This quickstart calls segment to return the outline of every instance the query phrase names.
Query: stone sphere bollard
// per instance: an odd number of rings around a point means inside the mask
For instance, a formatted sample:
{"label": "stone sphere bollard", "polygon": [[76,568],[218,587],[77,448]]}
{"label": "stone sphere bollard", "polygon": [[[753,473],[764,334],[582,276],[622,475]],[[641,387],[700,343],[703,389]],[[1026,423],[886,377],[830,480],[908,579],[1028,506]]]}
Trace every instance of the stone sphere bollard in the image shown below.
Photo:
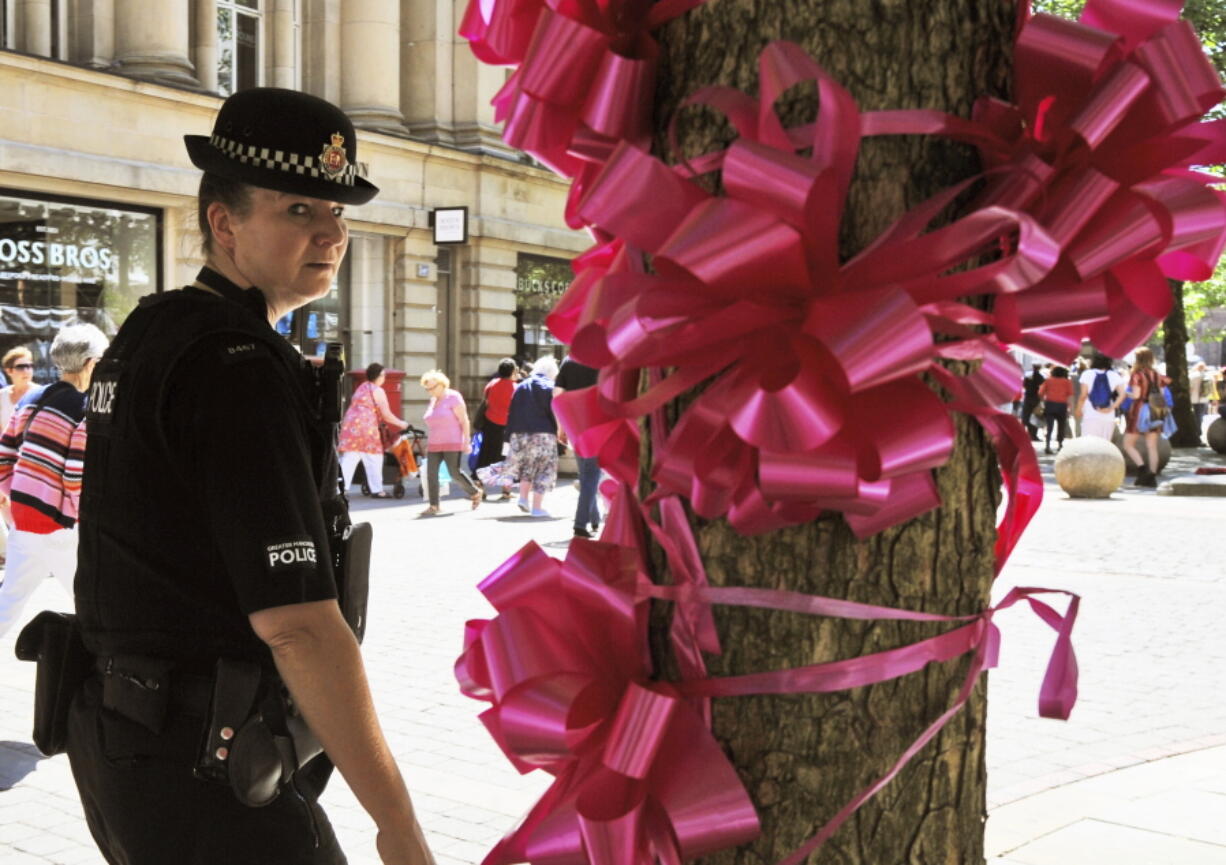
{"label": "stone sphere bollard", "polygon": [[[1159,473],[1163,470],[1171,458],[1172,450],[1169,440],[1163,436],[1158,437],[1158,467]],[[1123,434],[1117,430],[1113,436],[1112,441],[1125,461],[1126,473],[1132,476],[1136,471],[1136,467],[1123,451]],[[1146,458],[1146,448],[1143,436],[1139,436],[1136,443],[1136,447],[1142,458]]]}
{"label": "stone sphere bollard", "polygon": [[1054,462],[1055,480],[1069,496],[1075,498],[1107,498],[1121,485],[1125,477],[1125,459],[1119,450],[1104,439],[1093,436],[1086,436],[1066,441]]}
{"label": "stone sphere bollard", "polygon": [[1214,451],[1222,454],[1226,454],[1226,417],[1219,417],[1213,421],[1209,426],[1206,433],[1206,438],[1209,445]]}

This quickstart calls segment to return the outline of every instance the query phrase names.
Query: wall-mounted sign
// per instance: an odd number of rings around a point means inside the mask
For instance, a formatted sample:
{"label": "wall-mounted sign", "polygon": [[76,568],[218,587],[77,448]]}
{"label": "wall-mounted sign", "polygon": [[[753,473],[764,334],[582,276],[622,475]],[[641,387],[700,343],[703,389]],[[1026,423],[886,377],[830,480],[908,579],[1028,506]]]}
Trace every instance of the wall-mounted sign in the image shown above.
{"label": "wall-mounted sign", "polygon": [[431,224],[433,228],[433,240],[436,245],[445,244],[463,244],[467,242],[468,236],[468,209],[465,205],[460,207],[438,208],[431,211]]}

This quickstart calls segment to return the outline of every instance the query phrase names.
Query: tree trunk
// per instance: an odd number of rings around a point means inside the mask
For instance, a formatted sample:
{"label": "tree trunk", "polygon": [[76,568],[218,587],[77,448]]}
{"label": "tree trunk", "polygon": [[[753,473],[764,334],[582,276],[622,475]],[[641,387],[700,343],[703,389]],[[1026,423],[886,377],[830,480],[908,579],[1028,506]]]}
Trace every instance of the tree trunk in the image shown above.
{"label": "tree trunk", "polygon": [[[861,109],[935,108],[966,116],[979,94],[1008,95],[1014,9],[1012,3],[983,0],[825,0],[715,0],[679,18],[661,32],[662,68],[657,92],[658,150],[665,127],[679,101],[701,85],[719,83],[757,93],[757,56],[769,40],[784,38],[799,43],[856,97]],[[951,461],[936,474],[944,505],[938,510],[860,543],[839,517],[748,539],[733,532],[724,521],[694,521],[696,535],[712,584],[779,588],[952,615],[976,613],[988,604],[993,571],[994,520],[1001,482],[991,446],[976,422],[956,415],[958,442]],[[884,684],[836,694],[722,699],[714,703],[714,731],[735,764],[760,814],[764,831],[755,844],[709,857],[711,863],[773,863],[802,843],[864,787],[884,773],[924,728],[951,704],[968,667],[965,659]],[[809,861],[845,865],[982,865],[985,806],[984,734],[986,698],[982,681],[965,709],[893,782],[846,823]],[[725,654],[709,660],[713,676],[769,670],[868,654],[934,635],[942,629],[925,624],[817,619],[741,608],[715,609]],[[972,150],[935,139],[900,137],[865,140],[841,233],[844,257],[863,247],[905,209],[980,169]],[[691,155],[730,139],[727,125],[692,109],[678,124],[681,150]],[[786,97],[785,123],[811,120],[815,97],[811,91]],[[657,665],[670,667],[662,639],[654,639]]]}
{"label": "tree trunk", "polygon": [[1173,410],[1178,431],[1170,439],[1172,447],[1198,447],[1201,443],[1200,429],[1192,406],[1186,354],[1187,332],[1183,295],[1183,283],[1175,280],[1169,280],[1173,297],[1173,305],[1163,324],[1163,345],[1167,377],[1171,379],[1170,386],[1173,402]]}

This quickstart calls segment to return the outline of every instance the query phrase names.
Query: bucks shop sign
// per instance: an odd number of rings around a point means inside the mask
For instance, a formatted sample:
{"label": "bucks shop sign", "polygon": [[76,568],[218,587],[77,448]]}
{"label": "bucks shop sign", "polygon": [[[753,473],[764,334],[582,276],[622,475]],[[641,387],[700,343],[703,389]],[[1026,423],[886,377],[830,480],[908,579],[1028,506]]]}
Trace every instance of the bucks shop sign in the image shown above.
{"label": "bucks shop sign", "polygon": [[27,345],[34,353],[40,381],[55,377],[46,353],[56,331],[64,322],[75,319],[92,322],[111,335],[142,296],[160,289],[160,210],[0,188],[0,354],[17,345]]}

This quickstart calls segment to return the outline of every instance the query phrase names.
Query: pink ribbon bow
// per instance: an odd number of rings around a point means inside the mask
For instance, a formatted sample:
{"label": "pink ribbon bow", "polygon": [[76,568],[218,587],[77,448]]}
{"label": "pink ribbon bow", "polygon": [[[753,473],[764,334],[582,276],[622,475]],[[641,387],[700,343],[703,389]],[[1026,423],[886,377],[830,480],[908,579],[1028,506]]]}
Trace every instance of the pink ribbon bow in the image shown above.
{"label": "pink ribbon bow", "polygon": [[[583,361],[602,369],[596,394],[565,394],[556,402],[563,426],[579,440],[588,429],[628,433],[618,420],[639,417],[695,385],[715,379],[684,412],[655,460],[653,475],[663,494],[685,494],[702,517],[726,516],[745,534],[808,521],[824,510],[842,511],[861,537],[920,514],[939,503],[929,470],[947,461],[954,434],[945,405],[918,377],[937,359],[930,323],[919,305],[969,292],[1017,292],[1047,275],[1059,251],[1031,219],[1001,208],[982,209],[945,228],[925,233],[926,226],[962,189],[948,191],[905,216],[855,260],[840,265],[837,254],[838,223],[859,140],[859,116],[852,98],[794,44],[773,42],[761,55],[762,94],[759,101],[725,88],[709,88],[691,99],[723,110],[743,136],[725,152],[696,161],[706,168],[720,167],[727,196],[715,197],[630,143],[620,144],[578,207],[582,219],[620,239],[605,248],[598,268],[586,262],[549,323]],[[820,116],[803,138],[780,125],[772,106],[784,90],[806,80],[818,84]],[[987,265],[946,277],[951,268],[1000,243],[1001,236],[1012,238],[1010,252]],[[639,372],[650,367],[672,367],[671,374],[639,396]],[[650,253],[655,274],[647,274],[635,249]],[[616,475],[631,467],[627,458],[614,454]]]}
{"label": "pink ribbon bow", "polygon": [[649,865],[657,860],[673,863],[751,840],[760,830],[754,809],[734,770],[705,725],[699,700],[686,700],[669,684],[651,681],[645,633],[645,610],[636,596],[638,576],[634,550],[614,544],[575,541],[563,564],[530,543],[483,582],[480,588],[500,614],[492,621],[470,621],[456,673],[465,694],[494,704],[480,717],[513,764],[523,773],[540,767],[557,778],[519,827],[495,847],[483,862],[487,865],[516,862],[549,863],[553,865]]}
{"label": "pink ribbon bow", "polygon": [[994,329],[1000,339],[1052,357],[1073,357],[1085,336],[1108,355],[1121,356],[1143,341],[1170,309],[1171,297],[1165,278],[1197,280],[1209,278],[1226,242],[1226,198],[1206,186],[1218,180],[1191,167],[1221,157],[1226,149],[1226,130],[1221,122],[1200,123],[1201,116],[1224,96],[1221,84],[1189,24],[1178,19],[1181,1],[1089,0],[1078,23],[1048,15],[1033,16],[1022,28],[1016,45],[1016,105],[987,97],[978,101],[971,122],[930,111],[879,112],[865,116],[865,134],[914,133],[943,134],[977,144],[995,181],[983,202],[1022,210],[1034,216],[1060,248],[1060,260],[1048,276],[1029,290],[997,298]]}
{"label": "pink ribbon bow", "polygon": [[[895,775],[964,705],[981,671],[996,665],[1000,640],[994,614],[1024,600],[1059,635],[1040,691],[1039,710],[1044,717],[1067,718],[1076,699],[1078,671],[1070,639],[1080,600],[1073,594],[1064,616],[1036,597],[1052,590],[1019,587],[980,615],[944,616],[775,590],[711,586],[692,578],[667,586],[653,585],[643,573],[641,519],[626,509],[629,493],[624,487],[612,509],[604,536],[620,542],[573,541],[565,563],[552,559],[533,543],[526,546],[483,582],[481,589],[500,613],[494,620],[470,622],[456,672],[465,694],[494,704],[480,717],[519,771],[543,768],[557,779],[520,825],[487,855],[486,865],[516,862],[607,865],[671,862],[752,840],[760,830],[750,801],[704,721],[706,701],[713,697],[838,691],[886,681],[971,652],[973,661],[958,696],[881,778],[857,795],[786,862],[799,862]],[[958,626],[937,636],[866,656],[777,671],[710,679],[700,667],[686,671],[685,658],[696,656],[705,637],[688,611],[707,611],[712,604],[747,606],[829,617],[923,621]],[[685,677],[678,683],[651,681],[645,634],[645,602],[652,598],[679,605],[673,636]],[[666,515],[663,526],[647,525],[661,537],[682,571],[692,539],[687,525]]]}
{"label": "pink ribbon bow", "polygon": [[470,0],[460,31],[480,60],[519,67],[493,99],[496,120],[505,123],[503,138],[510,145],[531,154],[555,172],[574,179],[565,217],[573,228],[583,227],[574,206],[619,141],[648,142],[658,48],[649,32],[706,0],[527,0]]}

